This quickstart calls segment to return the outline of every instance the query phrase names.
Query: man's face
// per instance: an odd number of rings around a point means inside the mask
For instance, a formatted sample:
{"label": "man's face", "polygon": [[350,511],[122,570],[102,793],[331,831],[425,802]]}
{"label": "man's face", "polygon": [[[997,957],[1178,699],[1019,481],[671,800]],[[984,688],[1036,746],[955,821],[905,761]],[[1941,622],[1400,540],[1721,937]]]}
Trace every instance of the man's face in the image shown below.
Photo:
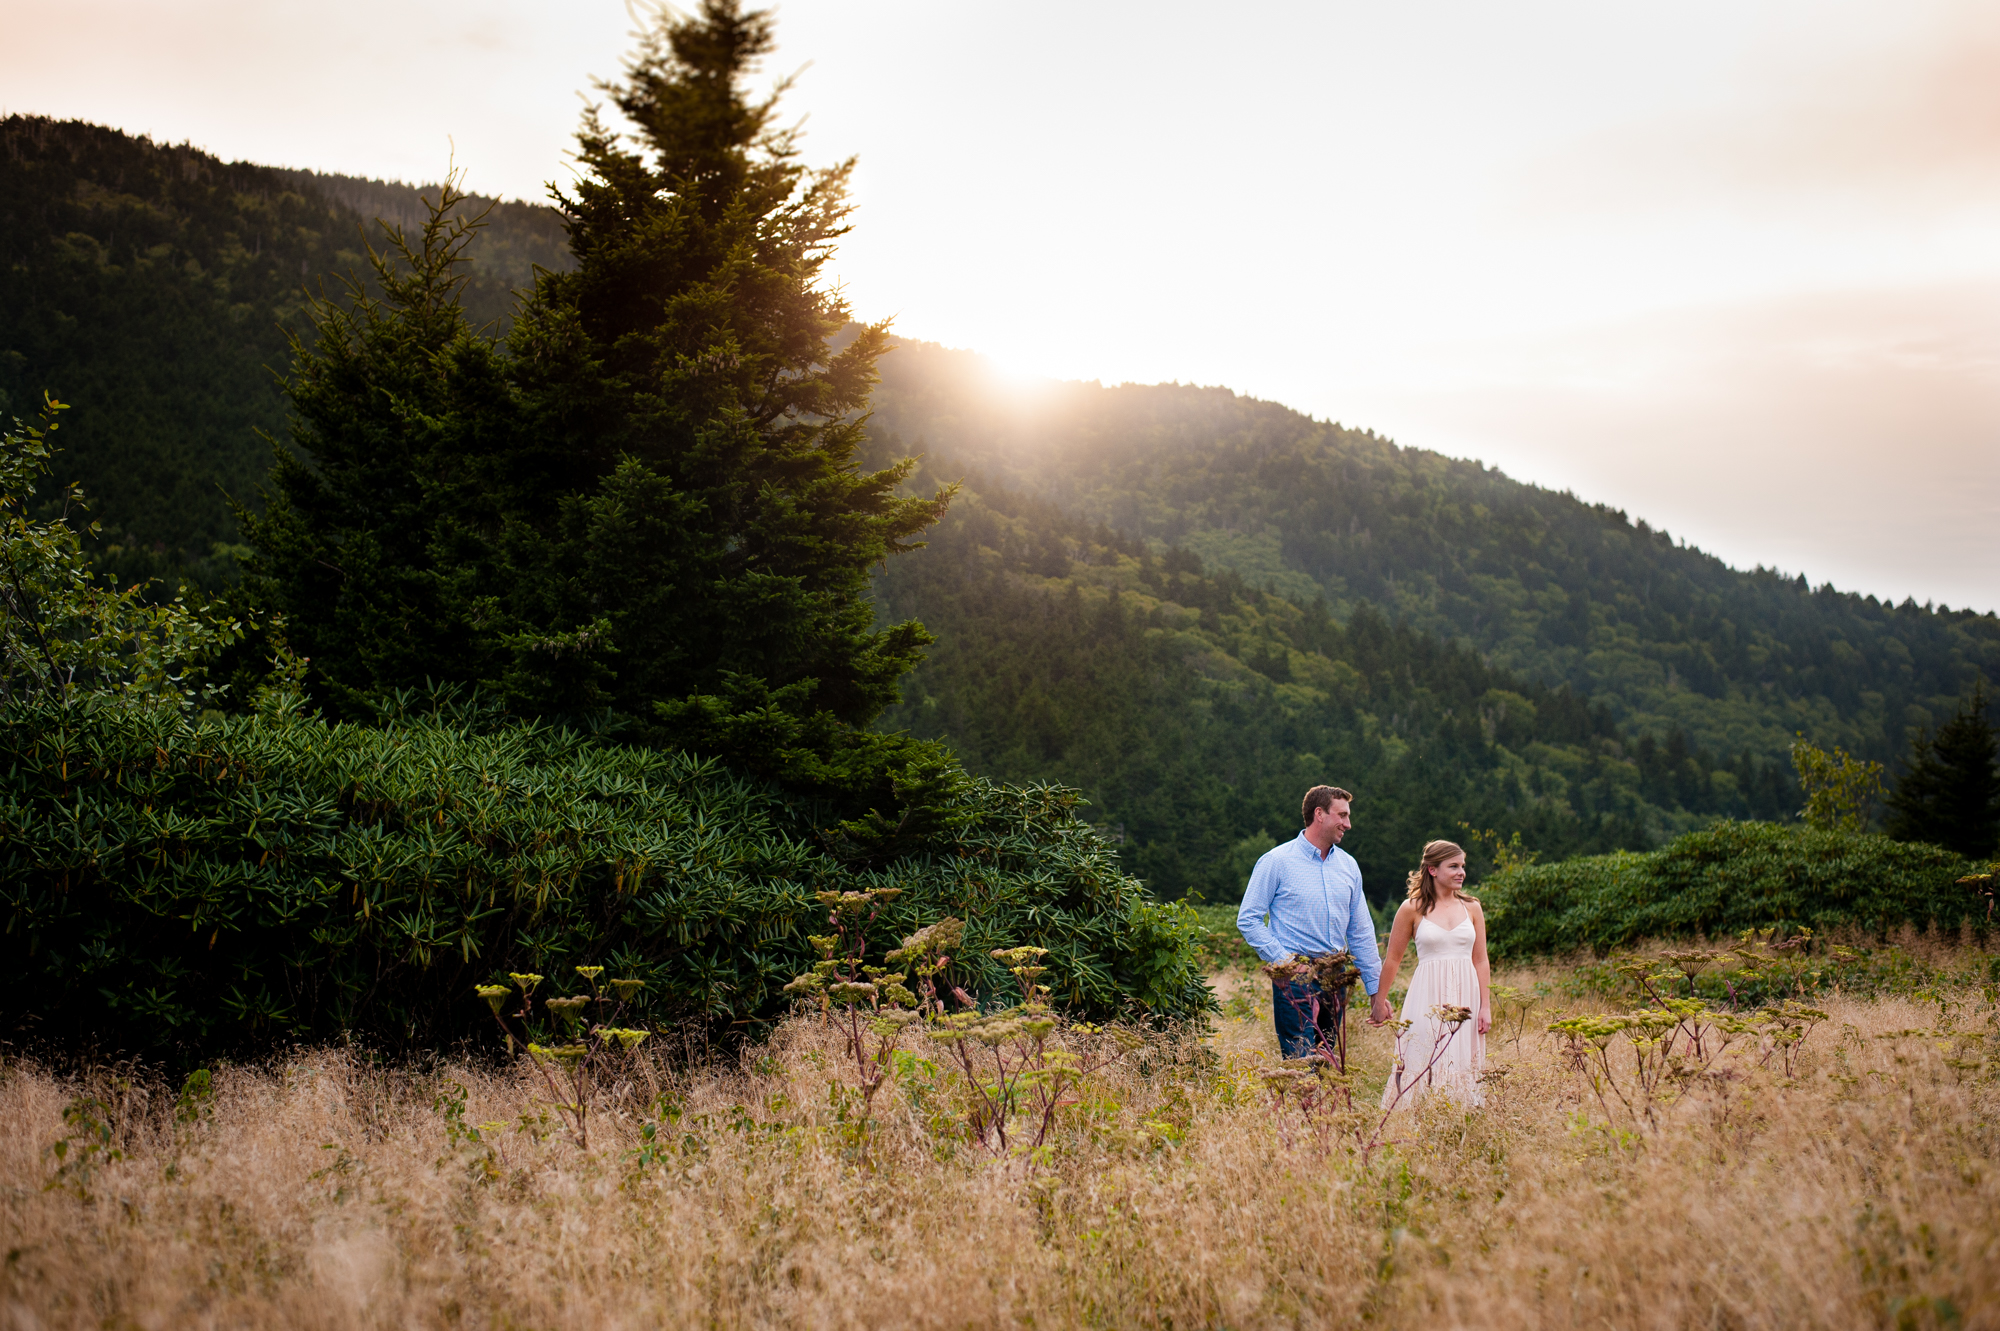
{"label": "man's face", "polygon": [[1327,808],[1314,811],[1315,827],[1330,836],[1332,843],[1338,844],[1351,826],[1350,805],[1348,801],[1335,799]]}

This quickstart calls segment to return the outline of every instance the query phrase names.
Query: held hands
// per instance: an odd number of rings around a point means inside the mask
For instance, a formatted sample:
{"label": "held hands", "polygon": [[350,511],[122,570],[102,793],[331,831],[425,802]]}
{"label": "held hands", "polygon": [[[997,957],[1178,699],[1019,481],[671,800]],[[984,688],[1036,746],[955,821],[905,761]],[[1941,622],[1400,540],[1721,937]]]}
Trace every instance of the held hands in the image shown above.
{"label": "held hands", "polygon": [[1372,997],[1369,1021],[1371,1025],[1379,1026],[1391,1020],[1393,1014],[1387,994],[1379,992]]}

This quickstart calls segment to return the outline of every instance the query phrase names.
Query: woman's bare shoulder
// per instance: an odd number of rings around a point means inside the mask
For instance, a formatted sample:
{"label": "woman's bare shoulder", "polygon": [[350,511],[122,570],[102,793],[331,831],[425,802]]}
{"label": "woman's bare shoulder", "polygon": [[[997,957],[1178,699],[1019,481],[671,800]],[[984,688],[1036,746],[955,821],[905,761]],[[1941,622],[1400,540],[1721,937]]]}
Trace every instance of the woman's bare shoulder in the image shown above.
{"label": "woman's bare shoulder", "polygon": [[1483,918],[1483,909],[1478,898],[1460,892],[1459,898],[1469,912],[1475,916]]}

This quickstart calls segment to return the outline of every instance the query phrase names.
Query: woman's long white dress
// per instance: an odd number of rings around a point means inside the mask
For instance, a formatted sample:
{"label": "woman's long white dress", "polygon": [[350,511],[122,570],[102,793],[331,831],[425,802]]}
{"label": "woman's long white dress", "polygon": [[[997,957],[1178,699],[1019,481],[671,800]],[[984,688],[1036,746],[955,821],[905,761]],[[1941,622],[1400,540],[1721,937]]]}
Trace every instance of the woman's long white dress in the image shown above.
{"label": "woman's long white dress", "polygon": [[[1477,1079],[1484,1062],[1484,1037],[1477,1033],[1476,1020],[1480,1002],[1479,980],[1472,959],[1477,930],[1468,914],[1457,926],[1447,929],[1428,917],[1421,918],[1414,930],[1419,962],[1410,982],[1401,1015],[1410,1024],[1397,1039],[1397,1061],[1383,1095],[1383,1108],[1408,1106],[1435,1091],[1470,1107],[1482,1102]],[[1442,1006],[1468,1008],[1473,1016],[1455,1027],[1439,1021],[1432,1009]]]}

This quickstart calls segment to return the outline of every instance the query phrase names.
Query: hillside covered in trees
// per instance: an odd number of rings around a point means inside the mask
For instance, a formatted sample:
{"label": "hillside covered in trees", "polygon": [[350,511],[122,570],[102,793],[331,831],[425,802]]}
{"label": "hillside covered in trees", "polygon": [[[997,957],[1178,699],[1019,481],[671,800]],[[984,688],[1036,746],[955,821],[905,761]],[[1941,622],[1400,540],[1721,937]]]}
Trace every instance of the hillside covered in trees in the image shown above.
{"label": "hillside covered in trees", "polygon": [[1887,763],[1902,756],[1910,729],[1943,723],[1980,676],[2000,672],[2000,617],[1878,600],[1763,569],[1741,572],[1621,511],[1521,483],[1476,461],[1449,458],[1217,388],[1066,383],[1003,387],[977,355],[906,340],[884,362],[874,427],[925,457],[935,475],[971,474],[1057,503],[1067,513],[1156,546],[1177,546],[1301,605],[1322,597],[1337,621],[1368,603],[1395,621],[1468,645],[1498,667],[1550,685],[1566,683],[1635,734],[1674,734],[1712,752],[1781,757],[1796,732]]}
{"label": "hillside covered in trees", "polygon": [[[254,504],[287,418],[279,377],[291,364],[290,336],[309,334],[308,296],[339,293],[346,279],[370,284],[364,250],[385,240],[376,217],[407,228],[422,220],[421,190],[410,186],[221,161],[188,145],[165,145],[82,122],[13,115],[0,122],[0,385],[0,417],[33,417],[45,390],[74,405],[63,423],[68,476],[82,486],[104,531],[96,553],[100,565],[123,578],[175,575],[213,586],[233,579],[241,536],[225,495]],[[559,216],[548,208],[474,197],[461,208],[487,217],[472,247],[463,297],[469,317],[482,325],[510,317],[514,290],[531,282],[534,264],[566,269],[571,263]]]}
{"label": "hillside covered in trees", "polygon": [[[1331,779],[1362,794],[1353,846],[1379,893],[1398,880],[1410,846],[1468,823],[1521,839],[1546,857],[1650,844],[1718,817],[1789,818],[1800,802],[1784,753],[1795,733],[1893,763],[1917,726],[1938,726],[2000,658],[2000,624],[1991,616],[1875,602],[1766,571],[1739,572],[1616,511],[1216,388],[1063,384],[1005,393],[974,355],[900,340],[880,361],[866,456],[873,466],[921,452],[909,493],[966,482],[926,549],[891,561],[875,582],[879,624],[920,619],[938,639],[876,727],[945,742],[980,776],[1076,784],[1132,869],[1165,894],[1233,892],[1254,853],[1290,830],[1299,787]],[[413,233],[436,189],[232,163],[93,126],[16,117],[0,123],[0,297],[15,315],[0,332],[0,412],[28,416],[45,389],[75,404],[64,420],[66,478],[81,481],[104,528],[95,557],[122,580],[156,574],[219,587],[237,577],[243,538],[224,493],[256,510],[289,414],[280,385],[318,292],[381,295],[363,248],[385,243],[376,216]],[[451,216],[486,218],[464,245],[458,292],[468,326],[503,333],[537,272],[575,268],[561,215],[547,207],[469,198]]]}
{"label": "hillside covered in trees", "polygon": [[1356,829],[1346,843],[1379,893],[1394,888],[1413,846],[1472,827],[1515,835],[1547,857],[1646,845],[1716,817],[1785,819],[1797,809],[1797,788],[1784,762],[1695,750],[1682,734],[1632,736],[1575,691],[1497,668],[1472,649],[1394,621],[1364,601],[1339,622],[1318,599],[1301,606],[1174,546],[1162,551],[973,474],[920,556],[894,561],[877,584],[886,617],[918,616],[939,639],[883,723],[949,742],[972,769],[1003,780],[1054,778],[1083,789],[1135,872],[1163,891],[1221,898],[1237,891],[1258,854],[1294,831],[1299,791],[1327,779],[1356,790]]}

